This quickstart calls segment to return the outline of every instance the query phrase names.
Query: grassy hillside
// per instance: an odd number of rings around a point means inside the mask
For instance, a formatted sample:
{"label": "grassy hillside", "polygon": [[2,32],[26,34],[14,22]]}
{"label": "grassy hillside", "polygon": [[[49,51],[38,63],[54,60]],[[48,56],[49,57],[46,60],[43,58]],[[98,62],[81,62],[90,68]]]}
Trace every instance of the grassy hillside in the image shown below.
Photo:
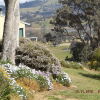
{"label": "grassy hillside", "polygon": [[[31,7],[33,6],[29,7],[28,8],[26,4],[26,7],[22,7],[21,10],[22,14],[24,12],[34,12],[42,10],[44,10],[40,7],[44,5],[44,7],[47,6],[49,7],[51,5],[56,5],[58,2],[58,0],[47,0],[44,4],[44,2],[40,4],[39,2],[36,6]],[[32,3],[30,2],[29,2],[30,4]],[[25,5],[24,3],[23,5]],[[35,3],[35,2],[34,1],[34,3]]]}
{"label": "grassy hillside", "polygon": [[[61,87],[60,85],[56,86],[56,88],[52,91],[44,92],[40,93],[36,93],[34,96],[34,100],[40,100],[41,97],[41,100],[100,100],[100,72],[92,71],[87,69],[87,68],[83,70],[81,69],[64,68],[63,69],[64,71],[68,73],[72,80],[72,86],[69,88]],[[49,47],[49,48],[54,55],[60,59],[64,59],[67,54],[68,57],[69,53],[69,52],[66,51],[66,53],[63,49],[69,46],[67,46],[67,45],[65,46],[60,46],[55,48],[50,46]]]}
{"label": "grassy hillside", "polygon": [[32,12],[40,11],[39,10],[40,7],[38,6],[36,7],[26,8],[22,8],[20,9],[21,13]]}
{"label": "grassy hillside", "polygon": [[[34,23],[35,25],[35,21],[37,23],[38,22],[38,24],[41,24],[39,22],[42,22],[43,20],[43,18],[45,18],[47,22],[45,23],[48,23],[48,19],[50,19],[56,11],[56,9],[60,7],[59,3],[58,5],[58,0],[46,0],[45,2],[41,2],[41,0],[38,0],[38,4],[37,1],[25,2],[27,3],[20,4],[24,6],[23,7],[22,6],[20,10],[21,14],[21,20],[22,18],[25,22],[26,21],[30,23]],[[37,3],[32,6],[31,3],[34,3],[32,2]],[[30,8],[29,6],[30,5]]]}
{"label": "grassy hillside", "polygon": [[65,46],[61,46],[53,47],[49,46],[50,51],[61,61],[66,59],[64,58],[68,57],[66,56],[71,57],[70,51],[65,50],[68,48],[67,42]]}

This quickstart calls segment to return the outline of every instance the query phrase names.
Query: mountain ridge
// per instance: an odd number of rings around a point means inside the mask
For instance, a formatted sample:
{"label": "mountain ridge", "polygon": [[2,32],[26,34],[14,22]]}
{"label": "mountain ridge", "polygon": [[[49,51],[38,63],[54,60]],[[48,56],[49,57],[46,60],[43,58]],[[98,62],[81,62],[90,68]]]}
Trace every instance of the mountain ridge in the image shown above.
{"label": "mountain ridge", "polygon": [[[47,19],[47,20],[53,16],[58,8],[60,7],[60,4],[58,4],[58,0],[33,0],[35,1],[30,1],[23,3],[20,4],[20,10],[21,20],[31,23],[36,22],[37,23],[43,20],[43,19]],[[0,6],[1,9],[2,7],[4,13],[4,7],[5,6]]]}

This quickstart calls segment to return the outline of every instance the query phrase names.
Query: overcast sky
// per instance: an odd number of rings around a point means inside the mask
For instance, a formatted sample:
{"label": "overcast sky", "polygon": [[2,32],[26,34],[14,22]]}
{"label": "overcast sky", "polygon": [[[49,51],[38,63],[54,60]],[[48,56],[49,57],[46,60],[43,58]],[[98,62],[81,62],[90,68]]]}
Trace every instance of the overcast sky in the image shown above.
{"label": "overcast sky", "polygon": [[[20,2],[33,1],[31,0],[20,0]],[[4,4],[4,1],[3,3],[4,0],[0,0],[0,5]]]}

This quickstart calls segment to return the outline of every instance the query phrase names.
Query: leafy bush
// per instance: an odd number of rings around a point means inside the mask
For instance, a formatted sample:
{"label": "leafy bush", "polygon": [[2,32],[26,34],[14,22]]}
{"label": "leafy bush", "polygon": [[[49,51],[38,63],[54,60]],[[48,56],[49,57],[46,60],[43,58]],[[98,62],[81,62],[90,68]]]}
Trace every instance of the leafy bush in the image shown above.
{"label": "leafy bush", "polygon": [[21,39],[20,42],[20,46],[16,51],[16,62],[17,64],[21,63],[30,67],[31,68],[38,70],[44,71],[48,71],[52,73],[53,74],[56,70],[56,73],[60,73],[61,71],[61,66],[59,60],[52,55],[48,49],[41,44],[34,42],[30,41],[32,40],[25,39]]}
{"label": "leafy bush", "polygon": [[[13,94],[16,98],[16,95],[18,99],[19,98],[26,99],[26,94],[23,88],[16,83],[15,79],[11,77],[12,70],[11,72],[10,69],[6,67],[6,63],[5,65],[1,65],[0,68],[0,73],[2,76],[2,78],[0,78],[1,79],[0,82],[1,80],[0,84],[1,88],[0,87],[0,92],[3,92],[1,94],[5,94],[3,96],[7,95],[9,96],[7,98],[9,97],[11,99],[4,99],[2,100],[13,100],[12,97]],[[3,88],[3,86],[5,86],[6,84],[6,87]],[[1,97],[3,97],[1,95],[0,96]],[[0,99],[1,100],[3,99],[1,99]]]}
{"label": "leafy bush", "polygon": [[100,62],[96,61],[91,61],[87,63],[90,69],[92,69],[99,70],[100,72]]}
{"label": "leafy bush", "polygon": [[100,62],[100,48],[98,48],[94,51],[93,55],[93,59]]}
{"label": "leafy bush", "polygon": [[100,70],[100,48],[98,48],[93,52],[92,59],[88,64],[90,67],[90,69]]}
{"label": "leafy bush", "polygon": [[72,60],[77,61],[81,61],[86,62],[91,59],[92,51],[91,47],[90,46],[85,44],[81,42],[74,41],[73,43],[72,41],[71,47],[70,47],[72,55],[73,55]]}
{"label": "leafy bush", "polygon": [[48,90],[49,87],[47,82],[45,78],[44,78],[40,75],[38,75],[37,82],[39,83],[40,87],[40,91],[47,90]]}
{"label": "leafy bush", "polygon": [[[49,72],[54,76],[52,77],[57,78],[60,74],[61,76],[62,71],[61,69],[61,65],[58,59],[54,57],[46,47],[44,47],[44,45],[39,43],[33,42],[30,40],[22,38],[20,41],[20,46],[16,51],[16,63],[19,64],[20,64],[20,63],[25,65],[31,68],[36,70],[40,70],[42,72]],[[39,77],[38,75],[37,81],[39,81],[39,83],[43,84],[43,86],[39,85],[43,88],[45,88],[43,87],[48,85],[46,85],[48,81],[49,89],[53,88],[52,87],[52,83],[48,77],[46,77],[47,82],[45,81],[43,77],[41,77],[41,73]],[[45,76],[47,76],[46,74]],[[42,74],[43,76],[43,73]]]}
{"label": "leafy bush", "polygon": [[61,61],[62,68],[63,67],[68,68],[79,69],[83,69],[83,65],[81,63],[73,62],[65,61]]}
{"label": "leafy bush", "polygon": [[61,75],[60,73],[56,79],[56,81],[60,83],[64,86],[65,86],[69,87],[71,84],[71,80],[68,75],[69,74],[63,73]]}
{"label": "leafy bush", "polygon": [[92,48],[88,45],[85,45],[82,50],[80,54],[80,61],[86,62],[90,60],[91,60],[91,55],[92,57],[93,52]]}
{"label": "leafy bush", "polygon": [[0,100],[10,100],[10,94],[12,93],[12,89],[10,85],[10,81],[5,77],[4,78],[4,73],[0,71]]}
{"label": "leafy bush", "polygon": [[80,54],[84,46],[85,45],[81,42],[77,42],[76,41],[72,42],[70,49],[71,49],[71,52],[73,56],[73,60],[78,61],[80,61]]}
{"label": "leafy bush", "polygon": [[11,86],[10,83],[11,83],[9,79],[8,80],[8,75],[6,71],[3,67],[0,66],[0,100],[10,100],[10,96],[13,91]]}

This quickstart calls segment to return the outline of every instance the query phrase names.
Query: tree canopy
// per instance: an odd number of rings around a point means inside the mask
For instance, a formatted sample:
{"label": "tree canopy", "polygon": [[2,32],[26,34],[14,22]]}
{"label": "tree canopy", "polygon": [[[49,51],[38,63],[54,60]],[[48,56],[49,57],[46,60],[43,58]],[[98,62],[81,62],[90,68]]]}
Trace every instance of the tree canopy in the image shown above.
{"label": "tree canopy", "polygon": [[96,43],[98,47],[100,44],[100,0],[59,0],[59,3],[61,3],[62,7],[57,10],[56,17],[55,15],[53,22],[52,20],[52,25],[53,23],[55,27],[54,28],[55,31],[64,30],[66,30],[66,26],[73,28],[77,31],[77,35],[80,40],[85,43],[86,39],[88,41],[90,41],[90,45],[92,45],[92,47],[95,40]]}

